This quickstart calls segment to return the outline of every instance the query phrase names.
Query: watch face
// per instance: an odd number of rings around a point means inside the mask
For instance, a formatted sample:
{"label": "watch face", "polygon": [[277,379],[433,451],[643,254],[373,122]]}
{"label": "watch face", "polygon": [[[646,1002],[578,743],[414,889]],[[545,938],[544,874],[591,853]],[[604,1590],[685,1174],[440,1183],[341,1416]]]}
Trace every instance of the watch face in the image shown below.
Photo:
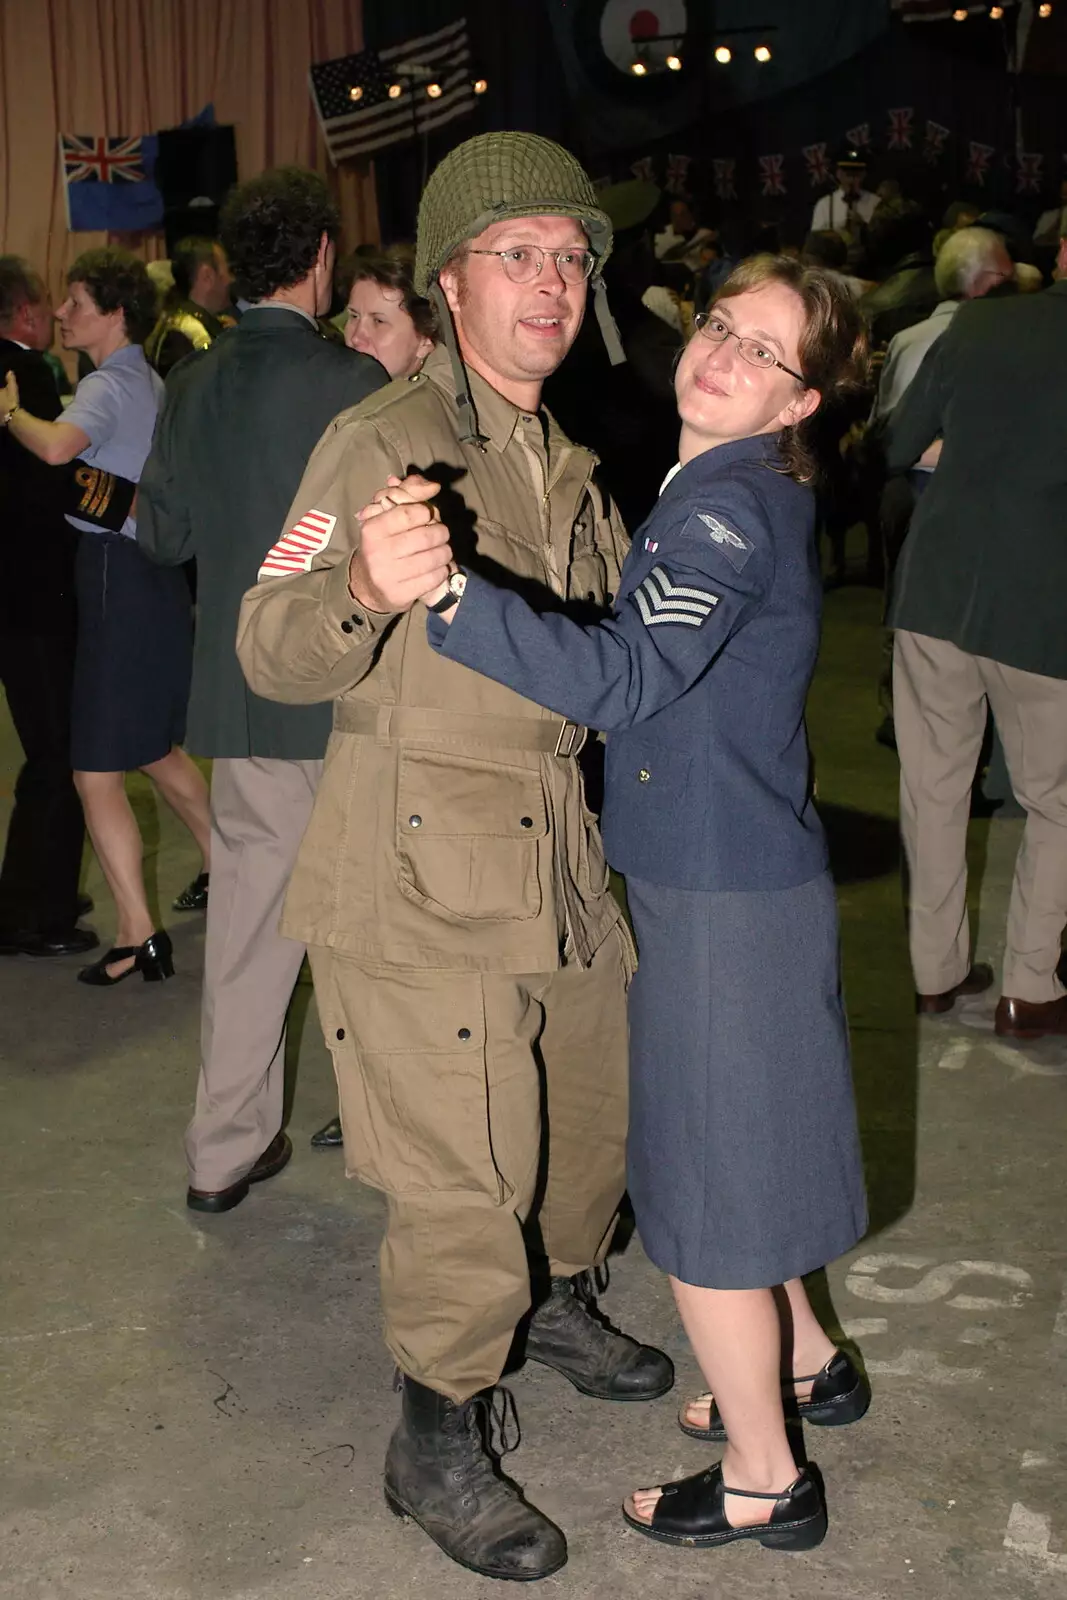
{"label": "watch face", "polygon": [[448,587],[456,600],[462,599],[467,583],[467,576],[465,572],[458,572],[450,576],[448,583]]}

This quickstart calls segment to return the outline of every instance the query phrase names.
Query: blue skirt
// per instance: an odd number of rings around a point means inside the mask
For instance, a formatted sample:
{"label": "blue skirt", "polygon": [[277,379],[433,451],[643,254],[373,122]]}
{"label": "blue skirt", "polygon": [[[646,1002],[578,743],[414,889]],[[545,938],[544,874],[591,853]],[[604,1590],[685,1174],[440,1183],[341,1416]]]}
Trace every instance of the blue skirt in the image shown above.
{"label": "blue skirt", "polygon": [[75,567],[78,622],[72,706],[72,766],[76,771],[125,772],[159,761],[184,739],[192,660],[192,613],[189,587],[183,569],[158,566],[145,556],[134,540],[119,535],[82,532]]}
{"label": "blue skirt", "polygon": [[630,992],[631,1084],[628,1183],[643,1246],[656,1266],[689,1284],[728,1290],[773,1286],[821,1267],[855,1245],[867,1228],[867,1212],[845,1017],[840,992],[837,907],[833,883],[828,872],[796,888],[779,891],[723,892],[688,891],[627,879],[627,894],[638,946],[639,967]]}

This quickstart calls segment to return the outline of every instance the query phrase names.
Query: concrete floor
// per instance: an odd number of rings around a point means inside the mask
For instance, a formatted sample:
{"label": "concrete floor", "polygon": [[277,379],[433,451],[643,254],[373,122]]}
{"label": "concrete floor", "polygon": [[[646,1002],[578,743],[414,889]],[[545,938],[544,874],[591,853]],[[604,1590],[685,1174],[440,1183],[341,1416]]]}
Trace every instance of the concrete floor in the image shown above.
{"label": "concrete floor", "polygon": [[[201,921],[170,915],[179,976],[161,988],[131,981],[111,994],[76,985],[73,962],[0,961],[0,1051],[4,1105],[0,1586],[4,1600],[452,1600],[502,1592],[449,1563],[414,1526],[397,1524],[382,1504],[379,1469],[397,1405],[377,1327],[376,1256],[381,1207],[376,1194],[344,1181],[337,1156],[310,1152],[306,1138],[335,1108],[331,1079],[309,989],[300,991],[291,1167],[224,1218],[197,1218],[185,1209],[181,1137],[195,1082]],[[708,1457],[674,1428],[676,1400],[699,1385],[664,1284],[634,1243],[615,1263],[606,1308],[619,1323],[667,1349],[679,1366],[677,1395],[644,1408],[597,1405],[540,1368],[512,1381],[525,1439],[507,1467],[569,1535],[571,1563],[538,1592],[587,1600],[817,1597],[821,1599],[1062,1600],[1067,1593],[1067,1308],[1063,1165],[1067,1124],[1067,1046],[1011,1049],[992,1038],[990,1004],[918,1027],[912,1014],[896,865],[893,756],[873,744],[878,599],[870,590],[846,589],[828,599],[826,644],[810,711],[821,799],[832,828],[840,883],[846,974],[874,1220],[870,1238],[815,1285],[830,1315],[862,1351],[876,1394],[869,1417],[850,1430],[809,1430],[808,1445],[826,1480],[832,1530],[819,1551],[791,1558],[747,1544],[712,1553],[668,1550],[623,1529],[616,1507],[629,1487],[694,1470]],[[973,827],[978,954],[996,959],[1019,823],[994,821]],[[188,840],[137,785],[159,905],[167,905],[195,868]],[[18,750],[0,708],[0,811],[8,805]],[[106,897],[92,861],[86,874],[101,934],[109,933]]]}

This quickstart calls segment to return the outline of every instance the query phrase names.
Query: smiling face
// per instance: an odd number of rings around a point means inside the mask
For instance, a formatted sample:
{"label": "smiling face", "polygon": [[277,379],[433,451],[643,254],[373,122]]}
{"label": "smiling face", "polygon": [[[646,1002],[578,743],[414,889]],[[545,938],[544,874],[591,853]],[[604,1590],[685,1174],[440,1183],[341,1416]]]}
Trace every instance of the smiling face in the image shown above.
{"label": "smiling face", "polygon": [[409,312],[404,308],[402,290],[384,286],[369,277],[354,282],[348,301],[344,339],[349,348],[375,358],[394,379],[409,377],[417,371],[433,347],[433,341],[419,333]]}
{"label": "smiling face", "polygon": [[[439,278],[455,323],[462,358],[512,403],[525,410],[537,410],[542,382],[559,366],[573,343],[584,318],[587,284],[565,284],[553,259],[547,256],[540,274],[529,283],[515,284],[507,276],[499,256],[471,254],[442,270]],[[587,250],[588,241],[581,225],[571,218],[543,216],[497,222],[469,243],[472,251],[494,251],[532,244],[547,250]]]}
{"label": "smiling face", "polygon": [[[737,338],[727,336],[717,343],[698,332],[690,339],[677,368],[675,390],[682,427],[681,458],[683,462],[720,444],[774,432],[799,422],[818,408],[819,391],[801,386],[794,377],[777,366],[759,367],[741,355]],[[741,338],[753,341],[785,366],[802,372],[799,345],[804,332],[804,306],[798,294],[785,283],[772,281],[715,303],[710,318]]]}

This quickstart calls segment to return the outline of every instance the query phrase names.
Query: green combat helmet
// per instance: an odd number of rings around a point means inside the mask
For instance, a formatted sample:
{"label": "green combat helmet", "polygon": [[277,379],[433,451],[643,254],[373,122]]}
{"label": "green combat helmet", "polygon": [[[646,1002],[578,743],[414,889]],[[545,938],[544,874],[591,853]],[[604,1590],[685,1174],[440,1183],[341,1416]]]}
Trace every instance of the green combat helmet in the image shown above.
{"label": "green combat helmet", "polygon": [[577,218],[584,227],[596,260],[592,282],[597,318],[613,365],[625,360],[618,333],[611,317],[601,273],[612,246],[612,221],[598,203],[596,191],[580,163],[562,146],[537,135],[514,132],[495,132],[473,137],[447,154],[432,173],[422,196],[418,215],[415,275],[416,292],[432,299],[454,368],[463,442],[482,442],[466,373],[458,351],[451,315],[438,276],[456,248],[498,221],[529,216],[556,215]]}

